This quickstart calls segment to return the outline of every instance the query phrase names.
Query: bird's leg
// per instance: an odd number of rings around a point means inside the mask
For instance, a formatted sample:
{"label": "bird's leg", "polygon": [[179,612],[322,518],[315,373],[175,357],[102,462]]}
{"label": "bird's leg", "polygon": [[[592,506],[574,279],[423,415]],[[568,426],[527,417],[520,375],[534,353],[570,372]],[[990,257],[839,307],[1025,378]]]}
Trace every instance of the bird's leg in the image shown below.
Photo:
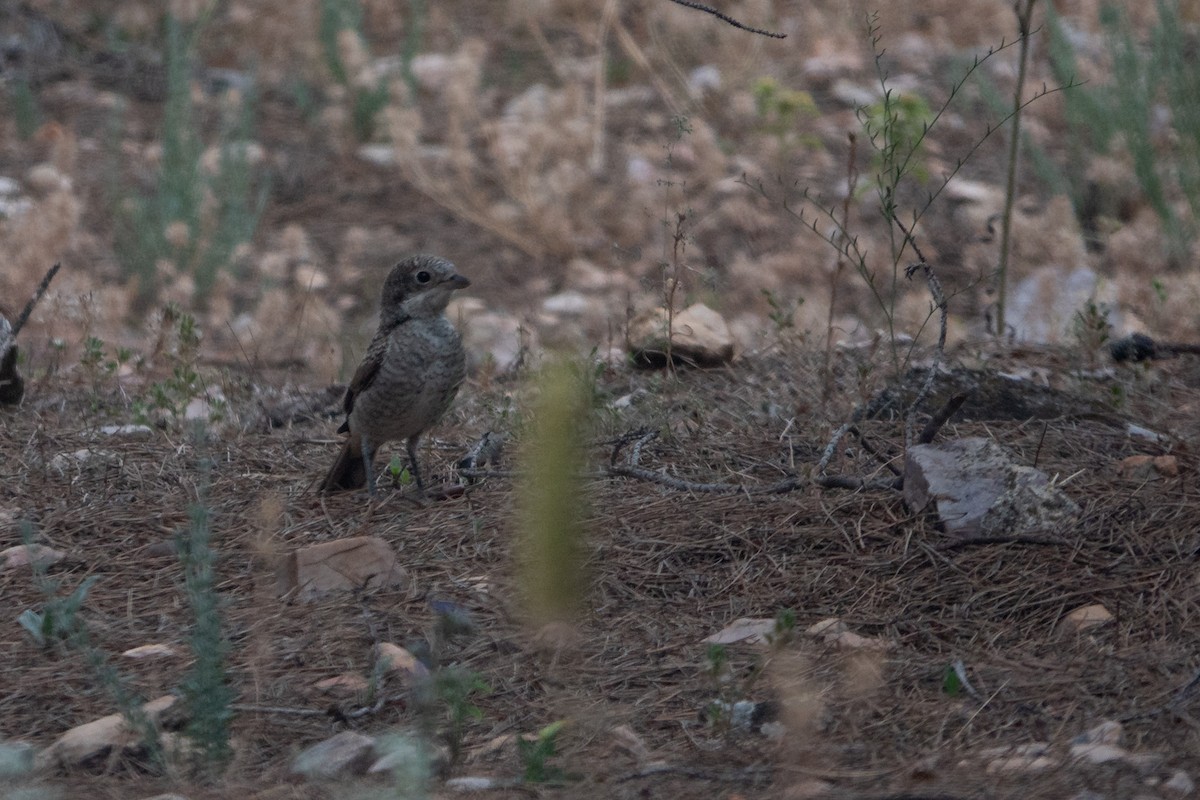
{"label": "bird's leg", "polygon": [[363,435],[361,439],[362,447],[362,457],[364,465],[366,481],[369,495],[373,498],[376,494],[375,479],[372,462],[374,454],[370,446],[367,436]]}
{"label": "bird's leg", "polygon": [[420,494],[424,495],[424,489],[418,465],[417,456],[417,445],[419,434],[410,437],[407,441],[407,451],[409,458],[411,470],[418,490]]}

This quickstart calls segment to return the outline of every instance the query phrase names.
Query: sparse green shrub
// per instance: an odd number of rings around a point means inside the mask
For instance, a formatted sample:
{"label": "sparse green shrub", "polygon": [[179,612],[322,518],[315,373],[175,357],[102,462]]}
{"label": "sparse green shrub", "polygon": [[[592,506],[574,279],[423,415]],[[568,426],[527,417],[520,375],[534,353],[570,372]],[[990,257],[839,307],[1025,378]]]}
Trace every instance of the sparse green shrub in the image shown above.
{"label": "sparse green shrub", "polygon": [[705,656],[705,672],[715,688],[717,697],[707,706],[705,716],[711,726],[725,734],[732,731],[732,713],[738,703],[749,699],[758,681],[773,657],[782,651],[793,638],[796,622],[795,612],[790,609],[783,609],[776,614],[772,630],[765,635],[767,650],[756,656],[750,667],[740,679],[734,670],[727,646],[722,644],[709,644]]}
{"label": "sparse green shrub", "polygon": [[35,94],[27,79],[20,77],[11,82],[8,93],[13,117],[16,124],[18,136],[23,140],[30,139],[42,123],[42,114]]}
{"label": "sparse green shrub", "polygon": [[[1080,211],[1086,198],[1085,167],[1092,156],[1122,149],[1127,153],[1143,194],[1160,219],[1167,235],[1167,255],[1176,262],[1182,261],[1198,231],[1196,220],[1200,215],[1200,76],[1193,61],[1195,44],[1182,25],[1178,0],[1158,0],[1156,20],[1145,43],[1135,39],[1124,7],[1110,2],[1101,7],[1100,21],[1112,59],[1110,82],[1082,87],[1065,95],[1065,114],[1072,133],[1066,138],[1070,147],[1069,164],[1062,177]],[[1060,82],[1074,77],[1078,57],[1060,17],[1051,5],[1048,12],[1051,65]],[[1191,213],[1182,219],[1171,201],[1181,193]],[[1165,119],[1175,136],[1166,136],[1161,129]]]}
{"label": "sparse green shrub", "polygon": [[772,77],[762,77],[755,82],[752,91],[754,97],[759,129],[776,137],[782,146],[791,147],[799,145],[807,147],[820,147],[820,140],[812,134],[801,133],[798,129],[800,122],[817,118],[819,111],[813,98],[808,92],[784,88]]}
{"label": "sparse green shrub", "polygon": [[[215,554],[211,546],[211,513],[207,505],[206,492],[202,489],[198,501],[189,508],[190,525],[188,529],[177,533],[175,540],[184,574],[185,590],[192,612],[192,631],[188,641],[194,660],[182,687],[189,712],[189,721],[184,733],[196,746],[205,766],[214,774],[218,774],[230,758],[229,725],[233,715],[231,704],[234,698],[226,666],[228,642],[222,633],[220,608],[215,575]],[[207,473],[207,466],[202,464],[202,472]]]}
{"label": "sparse green shrub", "polygon": [[557,736],[566,723],[562,719],[541,728],[533,739],[518,737],[517,741],[518,755],[523,766],[522,780],[527,783],[562,783],[568,777],[562,769],[547,762],[557,754]]}
{"label": "sparse green shrub", "polygon": [[1073,334],[1083,352],[1093,356],[1106,346],[1111,339],[1112,329],[1110,318],[1113,309],[1106,303],[1098,302],[1093,298],[1089,298],[1082,308],[1075,312],[1072,322]]}
{"label": "sparse green shrub", "polygon": [[930,126],[936,118],[927,101],[919,95],[912,93],[895,94],[886,85],[886,77],[881,77],[884,87],[882,100],[868,107],[859,109],[859,118],[874,148],[872,167],[881,187],[895,187],[905,178],[910,176],[923,183],[929,179],[929,173],[924,164],[924,142]]}
{"label": "sparse green shrub", "polygon": [[[97,682],[113,699],[118,710],[133,730],[137,732],[145,748],[151,764],[159,766],[163,765],[163,753],[157,728],[143,710],[141,700],[125,678],[112,665],[103,651],[92,643],[89,632],[80,612],[90,590],[99,580],[99,576],[88,576],[65,598],[57,597],[59,584],[47,576],[44,567],[35,559],[31,559],[34,582],[47,600],[41,612],[27,609],[18,616],[18,623],[44,648],[58,642],[81,653],[94,673]],[[25,520],[20,527],[22,540],[27,548],[34,545],[34,527]]]}
{"label": "sparse green shrub", "polygon": [[[152,383],[149,388],[149,401],[138,399],[133,402],[134,420],[142,424],[152,424],[160,413],[177,422],[183,419],[188,405],[194,398],[205,396],[206,386],[196,367],[202,335],[194,316],[184,312],[172,304],[168,304],[163,313],[159,338],[152,357],[162,354],[171,362],[171,377]],[[217,422],[223,411],[222,405],[214,400],[209,422]]]}
{"label": "sparse green shrub", "polygon": [[450,752],[451,763],[457,762],[461,754],[468,720],[483,718],[483,712],[472,700],[477,693],[491,693],[491,688],[478,673],[461,666],[449,666],[437,669],[431,677],[434,692],[444,711],[446,725],[442,733]]}
{"label": "sparse green shrub", "polygon": [[153,299],[159,287],[159,263],[168,262],[183,274],[190,274],[195,282],[196,299],[204,303],[221,269],[231,269],[235,248],[252,238],[266,197],[265,186],[258,186],[248,147],[254,113],[253,97],[229,94],[236,100],[224,110],[217,135],[216,164],[203,164],[205,148],[191,94],[191,67],[196,41],[203,29],[203,20],[187,26],[168,13],[165,23],[167,81],[161,137],[162,149],[161,165],[153,190],[147,195],[124,196],[120,187],[110,187],[117,212],[114,228],[114,248],[125,271],[139,280],[139,298],[144,305]]}
{"label": "sparse green shrub", "polygon": [[[365,52],[363,13],[359,0],[321,0],[321,10],[319,34],[326,65],[336,83],[345,88],[350,98],[351,123],[356,137],[361,142],[369,141],[375,133],[378,114],[387,106],[391,97],[387,77],[382,75],[374,85],[364,85],[361,81],[362,75],[356,74],[364,65],[348,64],[344,56],[341,38],[349,34]],[[415,91],[416,83],[409,64],[419,46],[423,20],[423,3],[413,2],[413,23],[408,26],[402,61],[402,73],[411,90]]]}

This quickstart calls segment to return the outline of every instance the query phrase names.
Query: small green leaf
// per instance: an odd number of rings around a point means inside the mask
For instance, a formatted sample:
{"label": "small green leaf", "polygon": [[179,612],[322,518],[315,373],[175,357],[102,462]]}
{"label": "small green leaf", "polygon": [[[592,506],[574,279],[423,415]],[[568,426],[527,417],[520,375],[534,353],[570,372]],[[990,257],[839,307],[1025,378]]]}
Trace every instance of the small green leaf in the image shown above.
{"label": "small green leaf", "polygon": [[944,694],[951,697],[956,697],[960,695],[963,689],[961,680],[953,664],[946,666],[943,674],[942,689]]}

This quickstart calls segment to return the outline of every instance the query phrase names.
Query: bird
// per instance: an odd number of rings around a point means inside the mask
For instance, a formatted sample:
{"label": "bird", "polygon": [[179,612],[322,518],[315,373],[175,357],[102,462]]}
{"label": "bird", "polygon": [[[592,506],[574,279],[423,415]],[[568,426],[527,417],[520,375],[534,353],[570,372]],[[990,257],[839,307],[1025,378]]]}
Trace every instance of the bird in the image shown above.
{"label": "bird", "polygon": [[346,418],[337,432],[349,434],[320,488],[324,493],[366,488],[375,495],[373,460],[380,446],[388,441],[405,440],[411,470],[419,492],[425,494],[417,457],[418,438],[441,418],[455,397],[465,377],[465,353],[459,333],[444,314],[453,293],[471,284],[448,259],[423,253],[405,259],[394,265],[385,281],[381,295],[379,326],[349,385],[343,403]]}

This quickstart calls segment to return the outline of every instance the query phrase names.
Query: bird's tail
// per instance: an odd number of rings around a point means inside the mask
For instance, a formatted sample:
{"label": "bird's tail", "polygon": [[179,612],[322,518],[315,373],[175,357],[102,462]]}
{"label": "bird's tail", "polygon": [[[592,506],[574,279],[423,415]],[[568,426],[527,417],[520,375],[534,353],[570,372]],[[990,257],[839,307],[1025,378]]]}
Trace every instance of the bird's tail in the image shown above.
{"label": "bird's tail", "polygon": [[361,452],[361,445],[355,446],[353,441],[355,437],[351,436],[343,442],[343,446],[336,460],[321,485],[320,491],[326,493],[357,489],[364,487],[367,481],[366,469]]}

